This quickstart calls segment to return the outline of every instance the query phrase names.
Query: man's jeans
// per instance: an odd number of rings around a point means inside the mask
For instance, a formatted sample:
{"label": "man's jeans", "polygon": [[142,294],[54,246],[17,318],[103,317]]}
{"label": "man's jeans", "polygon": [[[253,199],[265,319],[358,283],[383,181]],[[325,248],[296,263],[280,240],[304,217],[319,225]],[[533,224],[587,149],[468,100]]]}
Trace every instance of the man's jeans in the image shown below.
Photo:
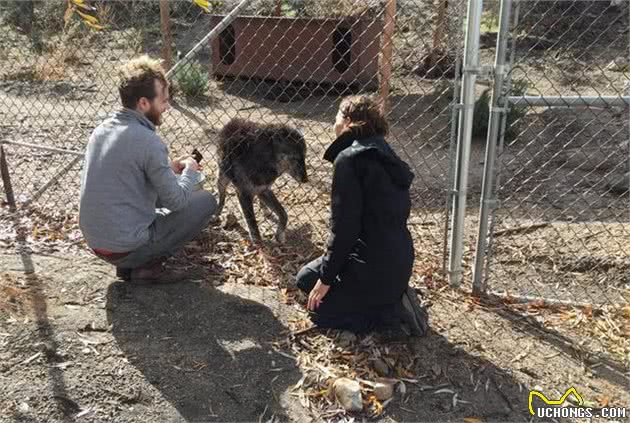
{"label": "man's jeans", "polygon": [[112,260],[102,257],[118,268],[137,268],[157,259],[171,256],[187,243],[197,237],[203,229],[207,227],[217,207],[217,202],[213,195],[206,191],[201,190],[192,193],[189,203],[185,208],[172,212],[162,209],[157,209],[157,216],[150,228],[150,239],[148,243],[131,252],[126,256]]}

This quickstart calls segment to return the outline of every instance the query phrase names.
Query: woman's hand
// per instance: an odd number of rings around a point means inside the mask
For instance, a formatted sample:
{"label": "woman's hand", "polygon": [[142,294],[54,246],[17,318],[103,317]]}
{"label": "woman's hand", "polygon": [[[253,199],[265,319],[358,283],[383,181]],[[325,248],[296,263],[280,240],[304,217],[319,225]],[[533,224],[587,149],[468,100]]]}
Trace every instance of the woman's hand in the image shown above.
{"label": "woman's hand", "polygon": [[323,284],[319,279],[316,284],[309,294],[307,306],[308,310],[315,311],[319,307],[323,299],[326,295],[331,286]]}

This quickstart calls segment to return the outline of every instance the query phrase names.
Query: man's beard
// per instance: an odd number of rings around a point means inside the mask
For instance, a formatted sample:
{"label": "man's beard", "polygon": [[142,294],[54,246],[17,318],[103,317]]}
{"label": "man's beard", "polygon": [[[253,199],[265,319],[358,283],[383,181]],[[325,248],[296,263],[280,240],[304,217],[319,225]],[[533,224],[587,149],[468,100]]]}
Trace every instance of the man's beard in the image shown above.
{"label": "man's beard", "polygon": [[158,126],[162,124],[161,114],[157,108],[153,106],[151,106],[150,110],[145,113],[145,115],[154,125]]}

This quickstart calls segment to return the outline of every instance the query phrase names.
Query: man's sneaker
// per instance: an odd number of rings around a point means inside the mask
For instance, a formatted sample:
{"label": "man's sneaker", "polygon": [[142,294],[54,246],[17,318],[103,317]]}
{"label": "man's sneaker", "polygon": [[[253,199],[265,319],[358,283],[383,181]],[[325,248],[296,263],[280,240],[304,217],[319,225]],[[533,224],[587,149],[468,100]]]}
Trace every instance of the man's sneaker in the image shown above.
{"label": "man's sneaker", "polygon": [[180,273],[171,271],[166,269],[163,263],[157,263],[153,265],[132,269],[129,281],[133,283],[144,284],[166,284],[182,282],[187,280],[187,275]]}
{"label": "man's sneaker", "polygon": [[428,322],[429,319],[427,309],[421,305],[413,288],[408,287],[402,295],[401,304],[402,305],[401,316],[402,320],[408,325],[413,335],[418,336],[426,336],[429,327]]}
{"label": "man's sneaker", "polygon": [[126,268],[116,267],[116,277],[124,281],[129,281],[131,278],[132,269],[128,268]]}

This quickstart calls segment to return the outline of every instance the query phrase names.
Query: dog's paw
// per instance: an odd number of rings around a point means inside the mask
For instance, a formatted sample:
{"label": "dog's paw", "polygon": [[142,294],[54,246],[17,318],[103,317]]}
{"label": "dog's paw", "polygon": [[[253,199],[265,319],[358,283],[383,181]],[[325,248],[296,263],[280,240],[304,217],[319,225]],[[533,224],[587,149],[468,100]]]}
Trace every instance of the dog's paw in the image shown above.
{"label": "dog's paw", "polygon": [[281,244],[284,244],[286,241],[286,235],[285,231],[278,231],[275,236],[276,241]]}
{"label": "dog's paw", "polygon": [[223,229],[229,230],[238,226],[238,220],[234,214],[230,213],[226,216],[224,223],[223,224]]}
{"label": "dog's paw", "polygon": [[249,236],[248,238],[250,245],[250,247],[257,249],[263,246],[263,242],[262,238],[258,238]]}
{"label": "dog's paw", "polygon": [[220,226],[221,224],[221,219],[219,215],[214,215],[210,218],[209,225],[216,226]]}

